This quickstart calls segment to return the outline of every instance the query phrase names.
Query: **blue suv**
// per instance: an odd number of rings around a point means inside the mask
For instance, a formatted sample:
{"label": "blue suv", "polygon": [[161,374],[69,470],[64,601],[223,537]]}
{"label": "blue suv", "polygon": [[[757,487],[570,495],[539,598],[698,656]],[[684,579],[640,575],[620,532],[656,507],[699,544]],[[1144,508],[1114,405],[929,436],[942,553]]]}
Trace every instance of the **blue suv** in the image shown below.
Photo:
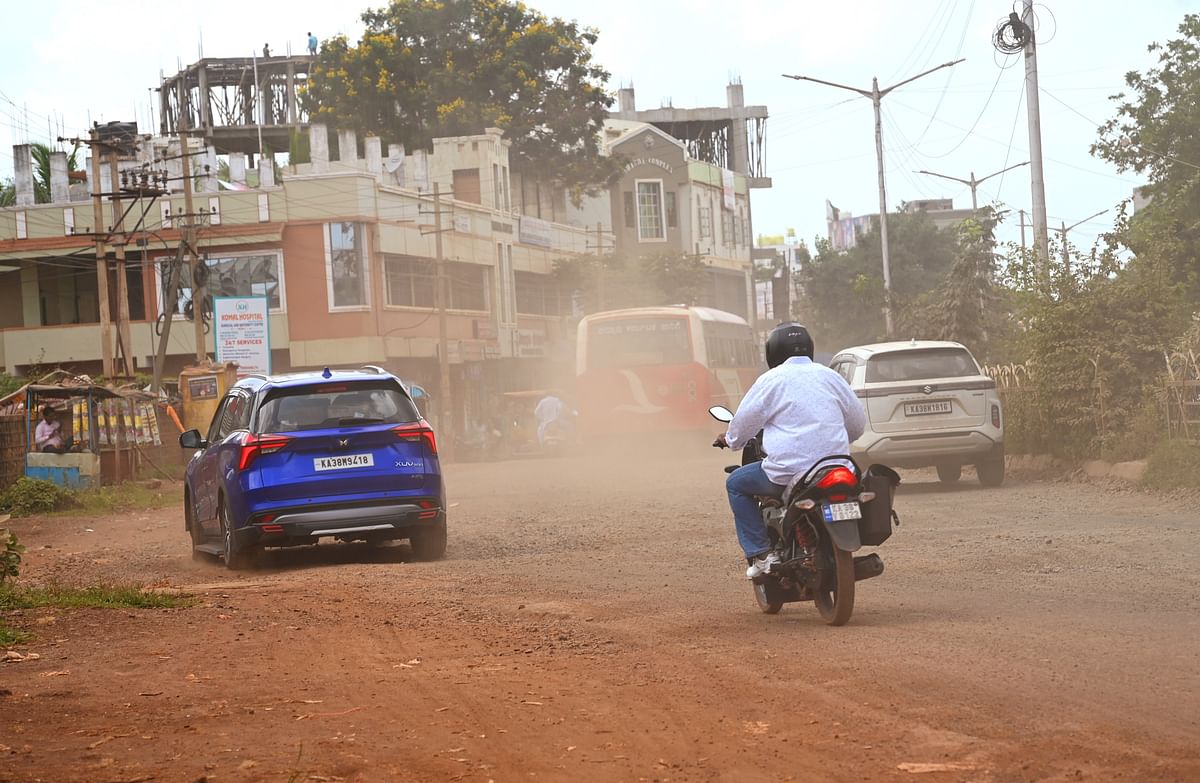
{"label": "blue suv", "polygon": [[180,446],[196,451],[187,468],[184,502],[185,526],[191,537],[194,558],[204,553],[222,556],[228,569],[244,568],[251,553],[258,548],[313,544],[323,537],[374,542],[408,538],[417,560],[437,560],[444,555],[447,540],[445,492],[434,431],[422,418],[406,387],[398,378],[375,366],[360,370],[311,372],[270,377],[252,376],[238,381],[223,397],[205,436],[193,429],[180,435]]}

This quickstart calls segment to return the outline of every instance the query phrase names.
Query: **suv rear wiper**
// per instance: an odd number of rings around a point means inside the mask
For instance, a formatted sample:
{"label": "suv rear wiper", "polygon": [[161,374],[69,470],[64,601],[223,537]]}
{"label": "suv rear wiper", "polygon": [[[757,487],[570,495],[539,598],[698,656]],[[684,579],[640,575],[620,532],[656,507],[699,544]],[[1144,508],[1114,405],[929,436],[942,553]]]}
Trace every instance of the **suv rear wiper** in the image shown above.
{"label": "suv rear wiper", "polygon": [[352,426],[383,423],[385,419],[377,417],[346,417],[338,420],[338,425],[343,427],[348,426]]}

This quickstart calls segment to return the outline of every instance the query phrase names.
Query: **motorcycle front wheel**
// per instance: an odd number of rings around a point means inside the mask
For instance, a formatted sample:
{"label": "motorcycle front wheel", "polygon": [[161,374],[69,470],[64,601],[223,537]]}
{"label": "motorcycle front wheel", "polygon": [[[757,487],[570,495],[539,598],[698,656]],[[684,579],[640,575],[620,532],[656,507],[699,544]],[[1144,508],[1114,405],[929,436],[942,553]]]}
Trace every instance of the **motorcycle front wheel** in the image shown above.
{"label": "motorcycle front wheel", "polygon": [[836,572],[814,593],[814,601],[822,617],[830,626],[843,626],[850,618],[853,610],[855,595],[855,580],[853,554],[833,546],[833,559]]}

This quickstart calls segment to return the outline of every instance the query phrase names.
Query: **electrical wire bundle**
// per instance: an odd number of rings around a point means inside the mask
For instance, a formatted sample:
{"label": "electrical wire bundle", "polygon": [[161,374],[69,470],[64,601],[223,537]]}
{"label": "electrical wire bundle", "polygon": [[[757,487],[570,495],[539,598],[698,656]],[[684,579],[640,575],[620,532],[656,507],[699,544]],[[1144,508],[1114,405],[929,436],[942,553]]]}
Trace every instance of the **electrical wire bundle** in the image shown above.
{"label": "electrical wire bundle", "polygon": [[1023,22],[1017,13],[1013,12],[998,27],[993,37],[994,46],[999,51],[1005,54],[1015,54],[1023,51],[1032,37],[1032,29]]}

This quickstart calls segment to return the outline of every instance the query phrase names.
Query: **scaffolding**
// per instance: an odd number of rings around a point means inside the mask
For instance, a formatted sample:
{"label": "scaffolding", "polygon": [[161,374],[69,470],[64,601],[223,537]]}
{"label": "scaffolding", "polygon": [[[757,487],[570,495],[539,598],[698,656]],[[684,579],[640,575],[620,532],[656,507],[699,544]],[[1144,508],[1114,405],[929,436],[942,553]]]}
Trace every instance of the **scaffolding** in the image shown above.
{"label": "scaffolding", "polygon": [[288,150],[293,132],[306,128],[308,117],[299,100],[299,87],[306,83],[313,58],[307,55],[263,57],[206,58],[163,80],[160,86],[160,131],[165,137],[179,133],[181,116],[186,116],[188,132],[203,134],[206,144],[213,146],[218,153],[235,153],[258,154],[264,147],[276,151]]}

